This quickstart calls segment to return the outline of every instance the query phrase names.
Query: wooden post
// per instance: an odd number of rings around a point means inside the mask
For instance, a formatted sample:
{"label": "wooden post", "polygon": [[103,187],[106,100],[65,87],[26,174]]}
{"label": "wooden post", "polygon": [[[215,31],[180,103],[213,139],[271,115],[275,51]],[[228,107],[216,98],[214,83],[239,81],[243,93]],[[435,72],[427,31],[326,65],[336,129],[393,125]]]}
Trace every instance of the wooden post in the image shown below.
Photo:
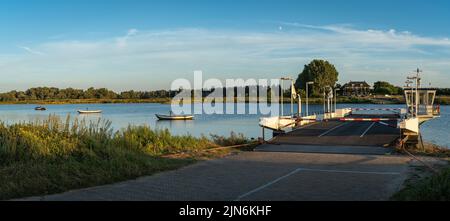
{"label": "wooden post", "polygon": [[262,141],[265,142],[265,130],[263,126],[262,129]]}
{"label": "wooden post", "polygon": [[298,97],[298,117],[301,117],[302,115],[302,102],[300,94]]}

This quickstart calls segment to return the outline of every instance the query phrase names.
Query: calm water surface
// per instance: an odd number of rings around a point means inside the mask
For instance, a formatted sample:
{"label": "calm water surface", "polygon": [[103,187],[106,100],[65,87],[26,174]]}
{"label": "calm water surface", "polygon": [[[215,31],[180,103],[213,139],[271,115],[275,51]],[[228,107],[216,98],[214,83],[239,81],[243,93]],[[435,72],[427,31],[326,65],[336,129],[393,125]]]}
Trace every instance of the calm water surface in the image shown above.
{"label": "calm water surface", "polygon": [[[154,114],[167,114],[170,110],[170,105],[160,104],[72,104],[68,105],[47,105],[48,110],[43,112],[34,111],[35,105],[0,105],[0,120],[9,123],[13,123],[21,121],[30,121],[47,118],[49,114],[55,114],[62,117],[66,117],[69,113],[72,116],[89,120],[97,120],[100,118],[110,120],[114,129],[118,129],[123,128],[129,125],[148,125],[154,128],[162,129],[167,128],[174,134],[189,134],[196,136],[215,134],[227,136],[233,131],[237,133],[243,133],[246,137],[255,138],[261,135],[261,129],[258,125],[259,118],[263,116],[250,114],[242,115],[196,115],[195,121],[158,121]],[[429,121],[422,126],[422,132],[425,140],[450,148],[450,134],[449,130],[450,126],[450,106],[441,106],[441,118]],[[361,104],[338,104],[338,108],[348,107],[369,108],[404,108],[404,105],[383,105]],[[87,108],[91,110],[100,109],[104,112],[98,115],[77,115],[77,110]],[[310,112],[319,112],[323,109],[323,105],[310,105]],[[285,104],[285,109],[286,113],[290,111],[290,106]],[[246,108],[255,109],[256,104],[251,104]],[[269,131],[265,136],[270,136]]]}

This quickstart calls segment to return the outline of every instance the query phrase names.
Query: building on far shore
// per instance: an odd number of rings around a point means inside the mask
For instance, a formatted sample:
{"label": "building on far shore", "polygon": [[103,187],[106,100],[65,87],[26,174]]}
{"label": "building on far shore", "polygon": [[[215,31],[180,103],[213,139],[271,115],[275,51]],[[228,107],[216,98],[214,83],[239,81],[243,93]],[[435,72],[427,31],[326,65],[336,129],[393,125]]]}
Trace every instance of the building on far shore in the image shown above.
{"label": "building on far shore", "polygon": [[345,96],[366,96],[370,95],[371,91],[371,86],[365,81],[350,81],[350,82],[343,85],[341,91],[342,89],[342,94]]}

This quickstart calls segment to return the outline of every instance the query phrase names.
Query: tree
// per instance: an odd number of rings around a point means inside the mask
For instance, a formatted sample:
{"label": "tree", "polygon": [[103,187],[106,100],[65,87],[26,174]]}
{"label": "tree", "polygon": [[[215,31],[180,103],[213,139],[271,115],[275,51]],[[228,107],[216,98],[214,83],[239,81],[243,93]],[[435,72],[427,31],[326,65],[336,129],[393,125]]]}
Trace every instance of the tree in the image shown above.
{"label": "tree", "polygon": [[333,65],[327,61],[323,60],[313,60],[312,62],[305,66],[303,71],[299,75],[296,81],[295,85],[297,89],[306,90],[306,83],[311,81],[315,84],[310,88],[310,92],[312,96],[320,96],[326,86],[334,87],[338,79],[339,74],[334,65]]}
{"label": "tree", "polygon": [[383,81],[379,81],[374,83],[374,93],[380,95],[402,95],[403,93],[403,89],[399,87],[397,87],[387,82]]}

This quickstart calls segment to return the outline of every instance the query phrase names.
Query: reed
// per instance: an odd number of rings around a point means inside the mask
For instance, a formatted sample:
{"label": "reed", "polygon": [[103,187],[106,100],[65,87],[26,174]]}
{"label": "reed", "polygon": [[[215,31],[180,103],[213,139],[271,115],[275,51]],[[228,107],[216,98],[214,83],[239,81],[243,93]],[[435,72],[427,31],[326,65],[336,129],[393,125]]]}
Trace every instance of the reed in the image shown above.
{"label": "reed", "polygon": [[116,182],[151,174],[162,171],[175,169],[195,162],[196,158],[170,159],[162,157],[167,154],[180,153],[193,153],[225,144],[249,142],[241,135],[232,134],[230,138],[215,136],[211,139],[204,136],[199,138],[187,135],[183,136],[174,136],[167,130],[154,130],[147,126],[132,126],[116,131],[112,129],[110,120],[99,120],[95,122],[73,119],[69,116],[64,120],[51,114],[48,119],[29,122],[23,122],[11,125],[0,121],[0,199],[8,199],[29,196],[56,193],[74,189]]}

